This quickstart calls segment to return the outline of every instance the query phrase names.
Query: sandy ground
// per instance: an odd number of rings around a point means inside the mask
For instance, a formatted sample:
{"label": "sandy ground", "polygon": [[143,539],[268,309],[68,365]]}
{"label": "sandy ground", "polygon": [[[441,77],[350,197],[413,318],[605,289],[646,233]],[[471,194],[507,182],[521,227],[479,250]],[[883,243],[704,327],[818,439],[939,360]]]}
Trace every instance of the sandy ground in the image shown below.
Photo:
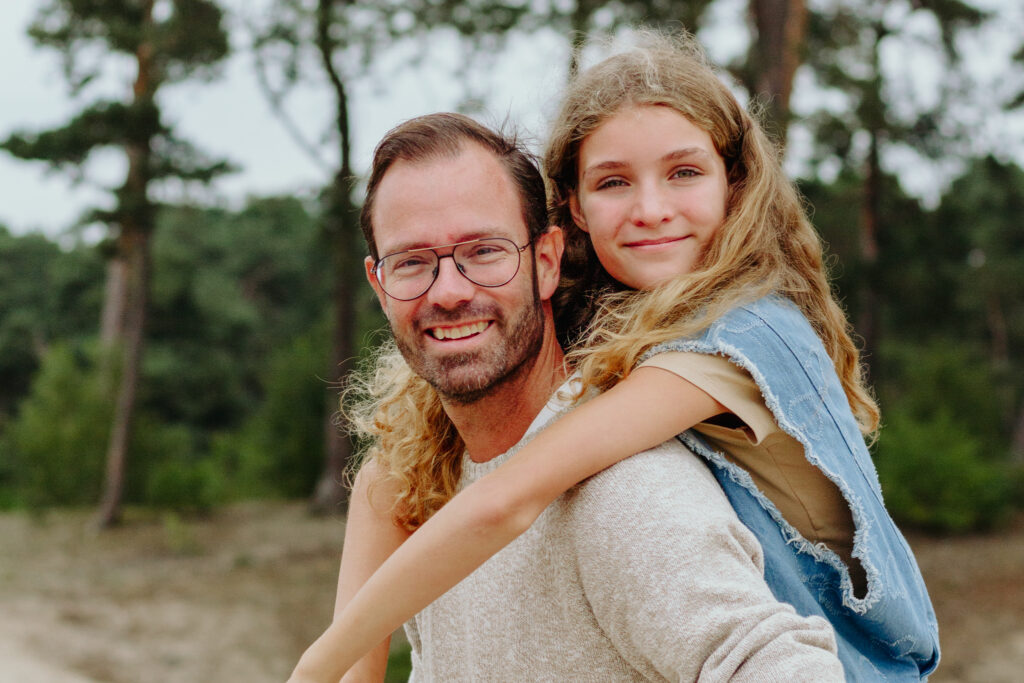
{"label": "sandy ground", "polygon": [[[301,505],[263,503],[230,507],[207,520],[184,521],[150,514],[129,519],[123,527],[100,535],[92,530],[87,512],[58,512],[36,519],[20,514],[0,515],[0,683],[283,682],[302,650],[329,621],[344,520],[308,518]],[[1024,523],[1024,519],[997,535],[949,539],[911,538],[934,599],[940,622],[944,659],[932,683],[959,681],[996,683],[1022,680],[1024,669]]]}

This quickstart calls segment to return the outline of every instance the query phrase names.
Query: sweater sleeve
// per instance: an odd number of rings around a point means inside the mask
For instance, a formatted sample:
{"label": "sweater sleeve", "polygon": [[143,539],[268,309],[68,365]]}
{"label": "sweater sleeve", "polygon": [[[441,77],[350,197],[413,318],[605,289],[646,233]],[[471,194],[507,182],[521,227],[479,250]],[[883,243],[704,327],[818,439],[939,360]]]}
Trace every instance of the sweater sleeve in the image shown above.
{"label": "sweater sleeve", "polygon": [[753,535],[742,525],[704,463],[675,440],[627,459],[584,482],[573,494],[571,531],[582,585],[599,625],[625,660],[649,679],[679,681],[843,681],[832,627],[822,617],[801,618],[790,605],[776,601],[763,578],[763,552]]}

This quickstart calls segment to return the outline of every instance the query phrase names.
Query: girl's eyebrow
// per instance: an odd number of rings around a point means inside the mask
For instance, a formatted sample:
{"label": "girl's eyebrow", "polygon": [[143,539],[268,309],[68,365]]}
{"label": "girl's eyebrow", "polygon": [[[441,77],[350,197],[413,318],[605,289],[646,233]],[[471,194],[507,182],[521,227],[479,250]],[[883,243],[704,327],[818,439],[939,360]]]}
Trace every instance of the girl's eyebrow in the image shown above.
{"label": "girl's eyebrow", "polygon": [[711,154],[707,150],[702,147],[688,147],[672,151],[663,156],[663,160],[674,161],[692,157],[711,158]]}
{"label": "girl's eyebrow", "polygon": [[589,166],[583,170],[583,176],[585,176],[592,172],[599,171],[617,170],[629,167],[629,164],[625,162],[612,160],[608,160]]}

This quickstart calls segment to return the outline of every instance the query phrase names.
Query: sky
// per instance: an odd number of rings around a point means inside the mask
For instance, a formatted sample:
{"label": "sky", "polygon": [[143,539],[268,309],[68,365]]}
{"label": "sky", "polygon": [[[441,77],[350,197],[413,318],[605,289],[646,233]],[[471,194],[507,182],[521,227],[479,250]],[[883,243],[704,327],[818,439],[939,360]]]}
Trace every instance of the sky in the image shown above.
{"label": "sky", "polygon": [[[289,97],[286,108],[304,137],[320,149],[321,162],[304,152],[273,114],[258,86],[243,30],[232,32],[235,51],[222,67],[220,78],[208,83],[192,81],[166,86],[159,95],[165,118],[181,136],[211,155],[228,158],[241,170],[220,179],[207,190],[163,188],[158,199],[176,200],[186,196],[203,203],[238,207],[250,196],[285,194],[310,197],[329,180],[328,166],[335,161],[329,145],[320,144],[330,123],[331,102],[321,88],[306,87]],[[0,140],[15,131],[34,131],[63,123],[98,91],[120,98],[131,84],[130,64],[113,65],[85,99],[70,99],[57,53],[33,46],[25,32],[40,3],[36,0],[4,0],[0,10]],[[355,170],[365,173],[375,144],[393,125],[418,114],[456,107],[462,87],[452,75],[461,57],[451,40],[431,43],[429,59],[415,68],[401,54],[384,61],[374,79],[356,79],[351,91]],[[17,234],[39,230],[56,237],[90,205],[110,206],[112,199],[106,189],[122,182],[126,164],[116,151],[94,155],[79,182],[40,163],[19,161],[0,151],[0,223]],[[535,141],[542,139],[565,77],[564,41],[551,33],[515,38],[509,49],[474,77],[476,87],[489,92],[483,122],[498,125],[507,117]],[[970,47],[978,82],[994,77],[1012,42],[1012,25],[1024,26],[1024,11],[1015,0],[978,0],[1003,11],[1007,18]],[[710,30],[700,34],[714,59],[722,61],[743,48],[735,30],[721,28],[743,12],[743,0],[726,0],[716,3]],[[1024,121],[994,115],[976,120],[977,144],[1012,149],[1015,160],[1024,161]],[[930,175],[909,171],[905,185],[914,194],[935,199],[939,188],[956,170]],[[933,80],[938,72],[922,59],[909,73],[908,84]],[[266,0],[226,0],[221,3],[228,11],[257,12]],[[892,55],[892,63],[911,62],[906,55]],[[901,162],[912,169],[916,160],[909,158]],[[793,135],[793,147],[799,145],[799,135]],[[993,82],[992,90],[1007,85]]]}
{"label": "sky", "polygon": [[[163,87],[159,97],[165,119],[175,126],[177,134],[208,153],[229,159],[241,170],[219,179],[209,191],[189,192],[206,203],[237,206],[247,197],[271,194],[311,196],[331,178],[323,163],[308,155],[273,114],[255,78],[253,62],[241,36],[232,35],[236,50],[222,67],[222,77],[208,83],[190,81]],[[70,100],[57,52],[36,48],[24,33],[39,4],[33,0],[6,0],[0,4],[0,80],[0,140],[17,131],[34,131],[65,123],[88,99]],[[106,189],[122,182],[126,166],[118,152],[110,151],[91,159],[80,183],[61,172],[48,171],[44,163],[20,161],[0,151],[0,223],[16,234],[38,230],[54,236],[73,223],[89,204],[109,206],[112,200]],[[362,78],[354,82],[350,96],[353,105],[354,168],[361,173],[368,167],[374,145],[392,126],[421,113],[455,108],[462,90],[450,75],[460,57],[451,44],[432,45],[430,67],[411,67],[397,56],[381,68],[386,88]],[[496,86],[482,121],[498,126],[507,115],[529,134],[539,136],[551,96],[565,75],[546,62],[558,48],[556,36],[540,36],[541,49],[514,48],[516,59],[499,59],[490,73]],[[321,90],[310,87],[298,90],[287,102],[288,111],[305,139],[318,143],[329,126],[332,103]],[[116,68],[96,90],[119,96],[130,88],[130,70]],[[232,0],[220,4],[231,9],[246,5],[245,12],[254,11],[252,1]],[[337,160],[329,145],[320,145],[322,157],[330,164]],[[530,87],[521,86],[522,73],[536,74]]]}

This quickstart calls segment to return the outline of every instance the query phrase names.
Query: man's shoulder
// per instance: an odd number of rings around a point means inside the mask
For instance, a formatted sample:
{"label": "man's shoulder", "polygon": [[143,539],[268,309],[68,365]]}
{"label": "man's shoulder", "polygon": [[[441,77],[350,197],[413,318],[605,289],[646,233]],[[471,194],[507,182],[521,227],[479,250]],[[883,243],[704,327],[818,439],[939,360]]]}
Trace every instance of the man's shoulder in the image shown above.
{"label": "man's shoulder", "polygon": [[738,557],[746,557],[760,567],[760,548],[749,530],[744,527],[707,465],[681,443],[674,439],[650,450],[634,455],[595,475],[572,490],[558,501],[562,531],[577,561],[598,568],[601,575],[617,576],[658,566],[670,567],[687,557],[699,557],[726,568]]}
{"label": "man's shoulder", "polygon": [[734,515],[732,509],[704,460],[674,438],[656,447],[629,457],[589,478],[573,489],[565,500],[572,508],[572,516],[583,521],[589,516],[607,517],[613,509],[626,510],[631,513],[664,512],[685,515],[699,511],[702,516],[709,514]]}
{"label": "man's shoulder", "polygon": [[710,471],[702,458],[696,454],[675,437],[657,446],[624,459],[584,481],[579,487],[593,489],[634,482],[644,482],[665,474],[693,474],[702,478],[706,477],[713,481]]}

